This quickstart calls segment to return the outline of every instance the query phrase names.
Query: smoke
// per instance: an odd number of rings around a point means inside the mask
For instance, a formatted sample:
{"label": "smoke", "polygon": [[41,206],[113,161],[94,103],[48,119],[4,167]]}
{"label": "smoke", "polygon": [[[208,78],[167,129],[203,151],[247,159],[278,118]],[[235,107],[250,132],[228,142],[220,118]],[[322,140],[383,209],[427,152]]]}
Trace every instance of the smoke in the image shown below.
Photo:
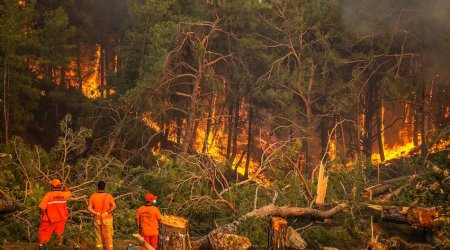
{"label": "smoke", "polygon": [[[433,86],[433,104],[431,119],[438,123],[438,110],[446,110],[450,105],[450,25],[450,0],[342,0],[341,16],[346,29],[359,37],[370,35],[385,34],[389,33],[395,36],[396,48],[397,52],[404,36],[404,29],[412,33],[408,38],[405,48],[406,52],[420,53],[422,57],[415,58],[415,64],[421,69],[418,75],[419,84],[425,83],[427,87],[427,93],[430,93],[431,86]],[[398,132],[402,129],[400,122],[386,131],[386,143],[392,145],[403,140]],[[385,124],[390,124],[390,122],[401,116],[403,111],[403,106],[397,104],[396,108],[391,107],[386,110]],[[403,64],[410,63],[406,59]],[[382,35],[377,38],[384,38]]]}
{"label": "smoke", "polygon": [[439,81],[449,85],[450,73],[450,45],[448,41],[450,34],[450,0],[380,0],[376,1],[370,0],[343,0],[343,5],[341,11],[344,24],[347,29],[358,35],[376,34],[401,30],[408,30],[418,38],[416,42],[412,36],[408,44],[419,44],[424,53],[424,71],[427,77],[430,81],[438,75]]}

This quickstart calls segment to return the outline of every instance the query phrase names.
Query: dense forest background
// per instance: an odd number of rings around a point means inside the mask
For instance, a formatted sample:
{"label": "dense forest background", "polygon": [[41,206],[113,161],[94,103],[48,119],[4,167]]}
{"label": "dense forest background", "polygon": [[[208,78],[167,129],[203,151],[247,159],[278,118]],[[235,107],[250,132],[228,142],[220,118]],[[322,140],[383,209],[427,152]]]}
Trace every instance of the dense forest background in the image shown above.
{"label": "dense forest background", "polygon": [[[314,199],[319,166],[324,166],[330,178],[327,201],[351,201],[353,210],[358,211],[358,193],[373,180],[371,174],[376,167],[390,160],[405,157],[402,171],[414,173],[426,168],[432,158],[448,164],[448,152],[442,156],[430,157],[435,153],[448,147],[450,112],[450,1],[393,0],[378,2],[362,0],[98,0],[0,0],[1,151],[0,158],[2,167],[0,199],[13,202],[20,209],[0,222],[0,243],[15,241],[36,241],[39,219],[37,205],[52,178],[61,178],[71,189],[76,199],[70,203],[71,217],[67,229],[70,240],[79,244],[90,241],[90,217],[86,210],[85,200],[99,179],[105,179],[118,204],[116,219],[117,237],[124,239],[135,231],[133,211],[142,203],[142,196],[149,191],[161,197],[158,205],[164,213],[175,214],[190,219],[192,235],[203,235],[215,227],[270,202],[288,206],[308,206]],[[342,218],[338,235],[324,240],[341,237],[344,248],[368,236],[357,225],[357,213],[352,210],[350,218]],[[248,221],[241,229],[257,247],[266,244],[265,220]],[[322,232],[312,230],[304,234],[312,248],[321,246],[321,239],[312,239]],[[445,204],[444,200],[430,198],[434,203]]]}

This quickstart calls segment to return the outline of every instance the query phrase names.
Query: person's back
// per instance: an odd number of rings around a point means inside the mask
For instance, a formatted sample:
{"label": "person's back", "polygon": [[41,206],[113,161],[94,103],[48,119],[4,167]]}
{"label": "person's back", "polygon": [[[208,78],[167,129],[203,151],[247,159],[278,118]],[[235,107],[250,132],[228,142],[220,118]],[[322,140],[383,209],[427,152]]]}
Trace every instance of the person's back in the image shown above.
{"label": "person's back", "polygon": [[113,218],[112,213],[116,207],[114,200],[111,194],[105,192],[106,183],[103,181],[99,181],[97,185],[98,187],[98,191],[90,196],[88,204],[88,211],[94,215],[94,226],[96,242],[96,249],[103,249],[102,235],[108,249],[113,249]]}
{"label": "person's back", "polygon": [[158,208],[152,205],[143,205],[136,211],[139,216],[141,228],[141,233],[145,235],[158,235],[159,229],[158,223],[161,218],[161,214]]}
{"label": "person's back", "polygon": [[39,204],[39,206],[41,217],[41,221],[38,233],[39,248],[43,248],[45,244],[49,241],[53,233],[56,232],[58,239],[58,248],[62,245],[63,241],[63,234],[66,222],[69,216],[68,212],[67,203],[71,196],[71,193],[65,185],[61,183],[59,179],[54,179],[50,182],[52,190],[46,193]]}
{"label": "person's back", "polygon": [[[136,224],[140,234],[148,244],[150,244],[153,248],[157,249],[158,243],[159,226],[158,223],[161,219],[161,214],[158,208],[154,206],[157,197],[150,193],[145,196],[145,204],[138,208],[136,215]],[[143,247],[140,249],[145,250],[145,248]]]}
{"label": "person's back", "polygon": [[110,213],[102,217],[101,215],[106,212],[107,212],[111,209],[112,203],[113,201],[114,203],[114,199],[112,195],[106,192],[102,191],[95,193],[90,196],[89,203],[96,212],[95,216],[95,220],[106,219],[110,219],[112,218],[112,214]]}
{"label": "person's back", "polygon": [[46,221],[55,222],[67,220],[68,216],[67,200],[69,200],[71,196],[71,192],[69,191],[53,190],[46,193],[39,206],[42,209],[46,209],[42,216],[42,220]]}

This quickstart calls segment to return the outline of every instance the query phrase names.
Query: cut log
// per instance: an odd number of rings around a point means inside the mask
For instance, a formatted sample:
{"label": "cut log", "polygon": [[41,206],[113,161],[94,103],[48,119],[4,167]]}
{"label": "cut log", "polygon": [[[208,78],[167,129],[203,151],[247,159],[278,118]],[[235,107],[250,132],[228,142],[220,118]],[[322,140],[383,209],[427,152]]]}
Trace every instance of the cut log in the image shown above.
{"label": "cut log", "polygon": [[233,224],[227,224],[215,229],[206,235],[196,240],[191,242],[192,250],[206,250],[213,249],[217,250],[222,249],[247,249],[251,247],[251,243],[249,239],[245,237],[235,234],[236,228]]}
{"label": "cut log", "polygon": [[208,235],[208,238],[211,246],[212,247],[208,249],[217,250],[246,250],[251,247],[252,244],[251,244],[250,240],[246,237],[234,234],[224,232],[216,231],[213,233]]}
{"label": "cut log", "polygon": [[376,210],[381,211],[381,217],[385,220],[400,223],[406,223],[411,225],[415,227],[425,228],[429,228],[433,227],[437,219],[442,215],[437,208],[433,207],[429,208],[417,207],[406,207],[388,206],[372,205],[368,205],[368,207]]}
{"label": "cut log", "polygon": [[410,176],[405,176],[382,181],[381,183],[374,186],[369,187],[363,190],[362,195],[368,199],[372,200],[371,199],[376,196],[384,193],[392,188],[394,184],[398,183],[400,181],[406,180],[410,181],[413,180],[419,176],[420,175],[408,175]]}
{"label": "cut log", "polygon": [[287,237],[288,249],[298,250],[302,250],[306,249],[307,245],[307,244],[305,241],[296,230],[291,227],[288,227]]}
{"label": "cut log", "polygon": [[273,217],[269,229],[269,235],[268,248],[275,250],[282,249],[286,249],[301,250],[306,249],[307,244],[299,234],[292,227],[288,227],[288,223],[286,219],[279,217]]}
{"label": "cut log", "polygon": [[140,246],[144,247],[149,250],[156,250],[149,244],[148,244],[140,234],[133,234],[133,238],[134,236],[137,240]]}
{"label": "cut log", "polygon": [[288,225],[287,220],[281,217],[279,217],[273,216],[271,222],[269,229],[269,249],[277,250],[280,249],[285,249],[287,246],[287,233]]}
{"label": "cut log", "polygon": [[188,228],[188,221],[181,217],[176,216],[172,215],[166,215],[162,217],[160,226],[160,230],[161,238],[158,243],[159,247],[158,249],[163,250],[171,250],[175,249],[184,250],[191,250],[191,245],[189,237]]}
{"label": "cut log", "polygon": [[385,202],[389,201],[394,197],[399,195],[407,186],[408,185],[404,185],[391,192],[381,196],[377,198],[377,201],[381,202]]}
{"label": "cut log", "polygon": [[363,196],[368,199],[372,201],[372,197],[376,196],[385,192],[391,189],[392,188],[392,184],[377,184],[379,185],[374,185],[376,186],[369,187],[363,190]]}
{"label": "cut log", "polygon": [[425,228],[429,228],[433,227],[435,223],[437,218],[441,217],[441,213],[435,208],[429,208],[414,207],[410,208],[407,215],[407,219],[409,223],[410,224],[415,227]]}

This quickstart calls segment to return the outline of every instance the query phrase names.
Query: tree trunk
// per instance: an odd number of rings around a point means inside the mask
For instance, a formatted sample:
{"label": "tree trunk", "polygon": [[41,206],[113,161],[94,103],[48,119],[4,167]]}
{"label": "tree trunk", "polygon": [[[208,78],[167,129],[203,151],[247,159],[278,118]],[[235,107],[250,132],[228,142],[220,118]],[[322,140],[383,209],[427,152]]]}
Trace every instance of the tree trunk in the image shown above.
{"label": "tree trunk", "polygon": [[248,120],[248,135],[247,152],[245,170],[244,175],[244,179],[248,179],[249,175],[249,166],[251,158],[250,159],[253,145],[253,133],[252,129],[253,119],[253,108],[251,103],[249,103]]}
{"label": "tree trunk", "polygon": [[211,129],[213,116],[213,112],[216,100],[216,94],[214,94],[211,99],[210,101],[210,105],[208,114],[206,128],[203,144],[202,153],[206,153],[207,151],[208,145],[208,141]]}
{"label": "tree trunk", "polygon": [[175,249],[180,250],[190,250],[191,248],[190,240],[188,230],[188,221],[183,218],[176,216],[171,215],[167,215],[162,218],[160,225],[160,230],[161,238],[158,243],[158,250],[173,250]]}
{"label": "tree trunk", "polygon": [[[233,163],[237,153],[237,141],[239,133],[239,122],[240,114],[239,116],[240,108],[240,92],[239,83],[237,83],[236,90],[236,95],[235,103],[234,108],[235,106],[234,113],[233,134],[230,162],[231,164]],[[235,169],[237,170],[237,165]]]}
{"label": "tree trunk", "polygon": [[[231,97],[230,97],[228,101],[229,101],[228,106],[228,120],[227,139],[227,147],[226,158],[230,164],[231,149],[232,145],[233,121],[233,117],[234,111],[233,113],[234,107],[234,103]],[[231,163],[230,166],[232,165]]]}
{"label": "tree trunk", "polygon": [[427,82],[423,81],[423,85],[422,92],[420,109],[421,119],[421,157],[423,161],[427,159],[426,158],[428,154],[428,148],[426,139],[427,123],[427,118],[425,104],[426,106],[426,83]]}
{"label": "tree trunk", "polygon": [[9,126],[8,117],[8,111],[7,100],[8,102],[7,95],[7,86],[8,80],[7,73],[8,75],[7,64],[7,55],[5,55],[4,62],[3,82],[3,109],[4,129],[4,141],[7,148],[9,144],[9,133],[8,128],[9,130],[8,124]]}
{"label": "tree trunk", "polygon": [[372,119],[375,105],[373,96],[374,94],[374,86],[373,88],[374,83],[369,83],[368,89],[366,93],[366,100],[364,122],[364,129],[365,133],[363,137],[363,152],[367,159],[371,159],[372,151]]}
{"label": "tree trunk", "polygon": [[104,85],[105,97],[109,96],[109,90],[107,85],[108,83],[107,75],[108,75],[110,63],[109,65],[110,58],[109,54],[109,50],[110,51],[108,46],[105,46],[104,52],[104,63],[103,61],[104,67],[103,65],[104,70],[103,75],[104,73]]}
{"label": "tree trunk", "polygon": [[287,247],[287,231],[288,225],[287,220],[281,217],[279,217],[273,216],[271,222],[269,229],[269,240],[268,249],[275,250],[282,249],[286,249]]}
{"label": "tree trunk", "polygon": [[384,148],[383,133],[384,133],[383,128],[383,108],[382,106],[379,110],[378,108],[377,117],[377,136],[378,146],[380,157],[381,162],[384,162],[385,160]]}
{"label": "tree trunk", "polygon": [[76,70],[77,76],[77,81],[80,93],[83,93],[83,86],[82,77],[81,60],[81,46],[80,41],[78,41],[77,46],[77,55],[76,62],[77,66]]}
{"label": "tree trunk", "polygon": [[194,82],[190,103],[190,107],[188,111],[188,115],[187,117],[185,135],[182,146],[182,151],[184,152],[188,152],[188,151],[191,146],[193,138],[193,131],[195,124],[197,108],[197,104],[199,93],[200,95],[200,85],[202,80],[203,72],[203,58],[199,57],[197,60],[198,67],[196,76]]}
{"label": "tree trunk", "polygon": [[60,86],[64,88],[66,84],[66,72],[65,65],[61,65],[60,74]]}
{"label": "tree trunk", "polygon": [[183,118],[178,116],[176,119],[177,128],[176,129],[176,141],[179,146],[181,143],[182,134]]}
{"label": "tree trunk", "polygon": [[100,87],[101,95],[104,99],[106,96],[105,88],[104,75],[105,70],[104,63],[104,47],[103,43],[100,43],[100,57],[99,61],[100,67]]}

